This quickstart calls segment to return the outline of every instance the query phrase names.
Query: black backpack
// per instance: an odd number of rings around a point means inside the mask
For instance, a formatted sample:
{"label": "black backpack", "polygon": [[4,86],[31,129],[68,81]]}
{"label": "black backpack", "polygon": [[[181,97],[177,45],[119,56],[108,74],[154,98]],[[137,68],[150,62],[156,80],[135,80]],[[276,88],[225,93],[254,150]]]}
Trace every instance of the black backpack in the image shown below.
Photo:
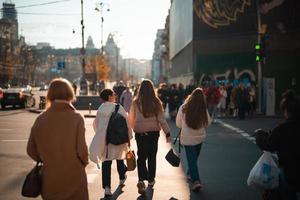
{"label": "black backpack", "polygon": [[112,113],[108,123],[107,132],[107,144],[110,143],[116,145],[118,145],[126,143],[129,141],[128,130],[126,119],[119,113],[118,112],[120,105],[121,104],[117,104],[115,107],[115,111]]}

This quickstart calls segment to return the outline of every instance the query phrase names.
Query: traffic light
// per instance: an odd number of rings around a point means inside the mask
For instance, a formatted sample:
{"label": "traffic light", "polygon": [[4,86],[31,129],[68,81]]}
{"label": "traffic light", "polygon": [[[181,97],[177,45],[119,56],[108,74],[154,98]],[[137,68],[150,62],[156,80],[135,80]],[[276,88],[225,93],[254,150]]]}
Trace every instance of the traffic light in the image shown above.
{"label": "traffic light", "polygon": [[259,43],[255,44],[255,58],[256,62],[260,62],[261,60],[261,45],[262,44]]}
{"label": "traffic light", "polygon": [[262,35],[261,37],[261,41],[260,43],[256,43],[255,46],[255,58],[256,62],[261,62],[266,56],[266,39],[265,35]]}

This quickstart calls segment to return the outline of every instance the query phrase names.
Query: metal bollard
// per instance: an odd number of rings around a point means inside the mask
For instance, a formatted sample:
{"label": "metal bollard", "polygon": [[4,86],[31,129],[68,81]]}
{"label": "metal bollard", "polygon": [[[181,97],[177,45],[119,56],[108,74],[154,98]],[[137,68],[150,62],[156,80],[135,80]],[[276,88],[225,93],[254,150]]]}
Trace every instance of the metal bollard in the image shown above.
{"label": "metal bollard", "polygon": [[39,107],[40,110],[45,109],[46,103],[46,97],[44,96],[40,96],[40,100]]}
{"label": "metal bollard", "polygon": [[91,115],[91,109],[92,103],[89,103],[89,115]]}

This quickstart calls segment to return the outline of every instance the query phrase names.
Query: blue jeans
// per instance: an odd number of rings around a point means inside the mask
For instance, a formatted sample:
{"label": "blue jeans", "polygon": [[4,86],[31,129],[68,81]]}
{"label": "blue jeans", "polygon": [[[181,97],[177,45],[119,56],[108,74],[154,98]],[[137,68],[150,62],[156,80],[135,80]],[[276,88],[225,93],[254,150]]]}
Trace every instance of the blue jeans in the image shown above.
{"label": "blue jeans", "polygon": [[194,181],[199,181],[201,182],[199,174],[197,162],[200,152],[202,145],[202,143],[201,143],[197,145],[184,145],[185,150],[188,163],[189,172],[191,177],[191,179],[194,183]]}

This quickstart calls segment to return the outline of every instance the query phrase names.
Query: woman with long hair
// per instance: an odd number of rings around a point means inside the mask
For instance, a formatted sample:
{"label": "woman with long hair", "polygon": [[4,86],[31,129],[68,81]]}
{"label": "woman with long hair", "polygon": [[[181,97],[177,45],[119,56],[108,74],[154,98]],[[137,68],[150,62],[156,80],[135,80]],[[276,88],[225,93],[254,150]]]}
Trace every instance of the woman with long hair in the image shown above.
{"label": "woman with long hair", "polygon": [[39,115],[35,121],[31,131],[27,146],[27,153],[34,161],[42,161],[43,165],[42,180],[42,190],[41,195],[43,199],[58,199],[81,200],[87,200],[88,198],[87,178],[85,168],[88,163],[88,152],[85,137],[85,133],[84,118],[75,109],[72,105],[71,102],[75,100],[74,91],[71,84],[67,79],[58,78],[51,81],[49,89],[46,97],[47,103],[47,110]]}
{"label": "woman with long hair", "polygon": [[180,106],[178,113],[176,117],[176,123],[177,127],[181,128],[180,142],[184,146],[188,163],[188,167],[190,176],[193,183],[192,190],[195,191],[202,187],[198,169],[197,162],[204,139],[206,135],[206,129],[209,125],[211,123],[211,119],[208,113],[207,108],[206,100],[203,92],[201,88],[196,88],[187,98],[184,104]]}
{"label": "woman with long hair", "polygon": [[[162,128],[166,136],[168,143],[170,140],[170,129],[164,117],[163,109],[162,104],[160,100],[154,90],[154,87],[152,81],[146,79],[142,81],[137,94],[133,101],[132,105],[130,109],[129,118],[129,122],[135,133],[135,137],[137,144],[137,153],[138,157],[137,161],[138,173],[138,183],[137,185],[139,194],[144,195],[145,193],[145,185],[144,181],[147,180],[148,182],[148,186],[152,186],[155,184],[156,164],[156,156],[158,148],[158,143],[159,133]],[[148,164],[148,169],[146,166],[146,160]]]}

